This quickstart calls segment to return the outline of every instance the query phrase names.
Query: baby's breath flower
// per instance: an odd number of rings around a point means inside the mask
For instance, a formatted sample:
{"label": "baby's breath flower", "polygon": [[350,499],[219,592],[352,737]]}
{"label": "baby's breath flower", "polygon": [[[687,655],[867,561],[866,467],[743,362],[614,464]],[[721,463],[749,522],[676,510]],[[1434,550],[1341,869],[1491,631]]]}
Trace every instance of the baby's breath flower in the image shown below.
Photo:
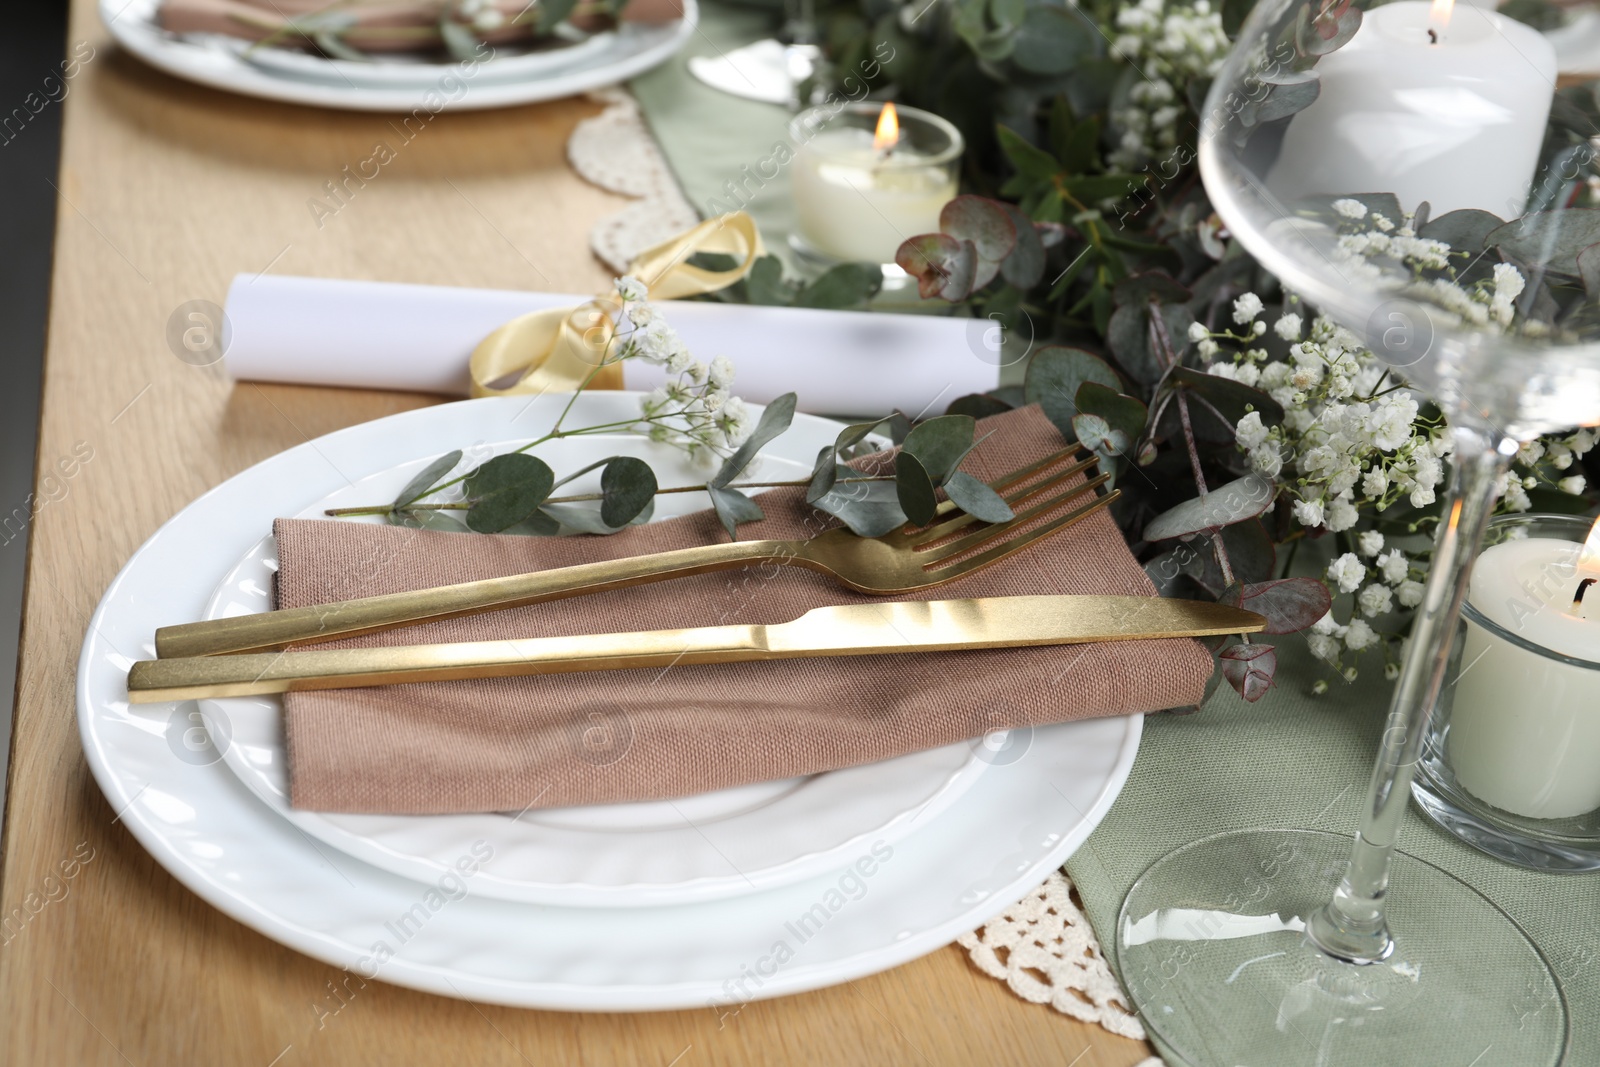
{"label": "baby's breath flower", "polygon": [[1327,572],[1328,579],[1337,585],[1341,592],[1348,593],[1355,591],[1366,577],[1367,570],[1354,553],[1347,552],[1330,563]]}
{"label": "baby's breath flower", "polygon": [[1234,300],[1232,316],[1234,322],[1241,325],[1252,322],[1263,310],[1263,303],[1259,296],[1252,292],[1247,292]]}
{"label": "baby's breath flower", "polygon": [[1374,583],[1363,588],[1357,598],[1357,604],[1362,614],[1368,618],[1375,618],[1392,610],[1392,592],[1387,586]]}
{"label": "baby's breath flower", "polygon": [[625,302],[645,301],[648,296],[648,289],[641,281],[630,275],[625,275],[614,280],[617,293]]}
{"label": "baby's breath flower", "polygon": [[1358,201],[1346,198],[1337,200],[1332,203],[1333,210],[1344,217],[1354,220],[1359,220],[1365,217],[1367,213],[1366,207]]}
{"label": "baby's breath flower", "polygon": [[1385,538],[1383,534],[1377,531],[1369,530],[1360,534],[1357,540],[1359,553],[1364,556],[1373,557],[1383,550]]}

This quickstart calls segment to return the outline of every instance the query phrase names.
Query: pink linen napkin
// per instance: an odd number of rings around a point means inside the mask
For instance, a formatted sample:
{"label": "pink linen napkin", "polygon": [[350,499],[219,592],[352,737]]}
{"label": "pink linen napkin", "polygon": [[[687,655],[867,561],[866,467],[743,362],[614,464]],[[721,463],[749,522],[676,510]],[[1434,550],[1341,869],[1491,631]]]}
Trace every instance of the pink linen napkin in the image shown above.
{"label": "pink linen napkin", "polygon": [[[1004,729],[1195,704],[1211,672],[1211,657],[1195,640],[1172,639],[1041,648],[813,659],[418,684],[288,694],[285,704],[292,804],[304,809],[380,813],[499,811],[673,797],[874,762]],[[709,511],[602,537],[539,538],[460,534],[334,521],[278,520],[279,605],[286,608],[704,544],[725,537]],[[438,622],[339,642],[346,646],[481,640],[788,621],[814,606],[873,601],[807,569],[763,565]],[[1045,594],[1153,595],[1153,587],[1103,510],[994,567],[904,599]],[[963,468],[986,482],[1061,448],[1061,435],[1035,406],[983,420],[980,444]],[[740,539],[807,537],[832,520],[806,505],[799,490],[779,489],[758,497],[767,518],[740,528]]]}

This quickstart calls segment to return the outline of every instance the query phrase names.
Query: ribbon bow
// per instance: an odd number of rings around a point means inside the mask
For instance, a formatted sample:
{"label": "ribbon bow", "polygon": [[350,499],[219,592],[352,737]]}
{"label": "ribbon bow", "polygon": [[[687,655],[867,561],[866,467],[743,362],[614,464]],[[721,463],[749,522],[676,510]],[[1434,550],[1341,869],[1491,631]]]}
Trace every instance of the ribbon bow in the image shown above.
{"label": "ribbon bow", "polygon": [[[622,389],[622,363],[611,350],[621,308],[614,294],[606,293],[579,307],[530,312],[500,326],[477,346],[469,360],[474,396],[574,392],[587,383],[589,388]],[[628,273],[645,283],[650,300],[668,300],[717,291],[745,278],[763,249],[754,221],[746,212],[734,212],[706,221],[676,237],[643,252],[630,263]],[[687,262],[697,252],[727,253],[741,261],[731,270],[715,271]],[[491,385],[516,375],[515,383],[502,389]]]}

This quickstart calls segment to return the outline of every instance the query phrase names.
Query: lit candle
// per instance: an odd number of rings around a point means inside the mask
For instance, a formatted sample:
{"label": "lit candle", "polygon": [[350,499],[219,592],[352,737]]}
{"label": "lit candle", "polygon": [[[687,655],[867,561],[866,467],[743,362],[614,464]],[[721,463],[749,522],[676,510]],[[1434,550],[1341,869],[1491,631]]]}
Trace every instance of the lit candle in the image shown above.
{"label": "lit candle", "polygon": [[[1600,808],[1600,525],[1597,521],[1586,544],[1550,537],[1530,537],[1487,547],[1474,565],[1467,598],[1474,610],[1503,631],[1499,634],[1469,619],[1445,747],[1457,782],[1474,796],[1504,811],[1531,818],[1567,818]],[[1549,653],[1590,664],[1585,666],[1552,657]]]}
{"label": "lit candle", "polygon": [[1322,85],[1318,99],[1291,119],[1268,185],[1279,198],[1393,192],[1408,212],[1427,200],[1435,216],[1457,209],[1477,208],[1507,219],[1521,216],[1535,171],[1556,84],[1557,58],[1548,38],[1527,26],[1491,11],[1464,5],[1452,14],[1450,0],[1403,0],[1365,11],[1360,28],[1346,45],[1320,58],[1315,68]]}
{"label": "lit candle", "polygon": [[961,135],[949,122],[929,113],[888,103],[879,111],[874,105],[853,105],[838,110],[826,105],[798,115],[789,128],[797,150],[793,170],[793,194],[798,228],[796,249],[832,260],[893,264],[901,242],[913,236],[938,231],[941,208],[957,194],[956,168],[962,149]]}

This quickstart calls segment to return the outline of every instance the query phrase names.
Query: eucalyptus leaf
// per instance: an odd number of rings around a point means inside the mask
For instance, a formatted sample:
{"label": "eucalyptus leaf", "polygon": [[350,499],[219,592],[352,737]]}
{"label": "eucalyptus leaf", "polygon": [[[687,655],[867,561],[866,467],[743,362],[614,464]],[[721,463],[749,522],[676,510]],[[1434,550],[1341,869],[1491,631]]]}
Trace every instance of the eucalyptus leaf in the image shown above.
{"label": "eucalyptus leaf", "polygon": [[1486,246],[1497,247],[1525,264],[1545,266],[1548,270],[1575,277],[1582,277],[1576,257],[1586,249],[1600,242],[1600,209],[1590,208],[1569,209],[1534,213],[1508,223],[1490,233],[1485,240]]}
{"label": "eucalyptus leaf", "polygon": [[491,533],[502,531],[532,514],[549,495],[554,483],[554,475],[550,467],[540,459],[523,453],[512,453],[491,458],[466,476],[465,493],[473,502],[467,513],[467,525],[476,532]]}
{"label": "eucalyptus leaf", "polygon": [[1221,413],[1227,424],[1224,428],[1231,436],[1238,422],[1252,409],[1260,414],[1263,425],[1270,427],[1280,424],[1284,416],[1283,407],[1266,392],[1238,381],[1204,373],[1188,367],[1180,367],[1173,370],[1170,380],[1178,387],[1187,389],[1204,398]]}
{"label": "eucalyptus leaf", "polygon": [[824,309],[844,309],[863,306],[881,289],[883,278],[881,266],[877,264],[855,263],[843,263],[832,267],[810,284],[804,287],[793,300],[793,306]]}
{"label": "eucalyptus leaf", "polygon": [[1267,619],[1266,634],[1286,634],[1305,630],[1322,618],[1331,608],[1331,594],[1326,584],[1315,578],[1299,577],[1244,585],[1231,596],[1223,597],[1224,601],[1261,615]]}
{"label": "eucalyptus leaf", "polygon": [[1095,381],[1085,381],[1074,398],[1079,413],[1072,422],[1078,441],[1089,449],[1109,454],[1126,454],[1144,431],[1148,413],[1145,403]]}
{"label": "eucalyptus leaf", "polygon": [[969,394],[952,401],[945,413],[965,415],[978,419],[985,418],[1012,410],[1014,406],[990,394]]}
{"label": "eucalyptus leaf", "polygon": [[320,31],[310,34],[311,39],[322,52],[335,59],[353,62],[369,62],[371,57],[346,43],[333,31]]}
{"label": "eucalyptus leaf", "polygon": [[1004,207],[1014,226],[1016,234],[1015,244],[1010,254],[1003,259],[1000,265],[1001,274],[1009,284],[1022,292],[1029,290],[1041,280],[1046,264],[1046,251],[1039,234],[1029,218],[1014,206],[1005,203]]}
{"label": "eucalyptus leaf", "polygon": [[963,300],[973,291],[978,269],[978,254],[973,242],[960,240],[947,234],[940,233],[914,236],[902,243],[896,254],[896,264],[917,279],[919,295],[924,299],[939,298],[952,302]]}
{"label": "eucalyptus leaf", "polygon": [[[1017,242],[1017,231],[1010,215],[999,202],[966,193],[945,204],[940,213],[940,225],[942,233],[973,243],[981,265],[990,263],[995,267],[1011,253]],[[986,279],[981,268],[974,287],[980,287],[994,276],[991,270]]]}
{"label": "eucalyptus leaf", "polygon": [[864,537],[880,537],[904,526],[908,520],[899,503],[897,485],[891,480],[837,484],[834,489],[813,503],[819,509],[840,519],[855,533]]}
{"label": "eucalyptus leaf", "polygon": [[1082,349],[1054,345],[1041,348],[1034,353],[1027,369],[1024,389],[1026,403],[1039,403],[1044,413],[1063,435],[1070,439],[1073,433],[1072,420],[1077,413],[1076,398],[1080,388],[1085,381],[1094,381],[1114,389],[1120,389],[1120,381],[1115,371],[1101,358]]}
{"label": "eucalyptus leaf", "polygon": [[453,533],[469,533],[467,526],[450,511],[429,508],[415,510],[391,511],[387,517],[391,525]]}
{"label": "eucalyptus leaf", "polygon": [[614,529],[619,529],[629,524],[647,507],[651,505],[659,487],[655,473],[648,463],[635,457],[617,456],[607,462],[601,474],[601,491],[602,497],[599,513],[602,523]]}
{"label": "eucalyptus leaf", "polygon": [[1031,74],[1048,75],[1064,74],[1074,69],[1080,60],[1092,54],[1097,36],[1084,17],[1068,7],[1038,5],[1030,7],[1017,33],[1011,60],[1017,67]]}
{"label": "eucalyptus leaf", "polygon": [[950,499],[964,512],[985,522],[996,523],[1008,521],[1014,517],[1013,511],[1003,498],[989,486],[963,471],[956,471],[945,481],[944,488]]}
{"label": "eucalyptus leaf", "polygon": [[544,504],[536,514],[556,523],[556,528],[545,535],[555,535],[562,527],[583,533],[599,535],[611,535],[626,527],[627,523],[615,525],[608,524],[603,518],[600,509],[576,504]]}
{"label": "eucalyptus leaf", "polygon": [[[972,417],[960,414],[939,416],[929,419],[913,427],[905,439],[900,456],[913,455],[935,485],[941,485],[954,472],[973,446],[976,425]],[[914,513],[907,507],[908,516]]]}
{"label": "eucalyptus leaf", "polygon": [[741,473],[763,446],[787,430],[792,422],[796,407],[797,395],[791,392],[782,395],[767,405],[751,434],[723,464],[709,484],[716,488],[724,487]]}
{"label": "eucalyptus leaf", "polygon": [[[1255,115],[1256,122],[1262,124],[1290,117],[1314,103],[1320,94],[1320,82],[1314,71],[1298,72],[1302,76],[1291,81],[1281,81],[1271,84],[1267,98],[1256,107]],[[1355,16],[1359,24],[1359,11]]]}
{"label": "eucalyptus leaf", "polygon": [[1202,496],[1185,501],[1150,520],[1144,528],[1143,536],[1146,541],[1160,541],[1217,529],[1253,518],[1265,512],[1274,499],[1276,487],[1272,479],[1255,472],[1221,486]]}
{"label": "eucalyptus leaf", "polygon": [[758,521],[764,517],[762,509],[744,493],[738,490],[712,486],[708,486],[707,491],[718,519],[731,538],[737,539],[736,528],[739,523]]}
{"label": "eucalyptus leaf", "polygon": [[545,505],[523,520],[501,531],[502,534],[523,536],[548,537],[559,536],[564,528],[558,519],[545,513],[546,508],[553,507],[559,508],[563,505]]}
{"label": "eucalyptus leaf", "polygon": [[898,502],[907,519],[915,526],[926,526],[934,517],[937,507],[936,490],[928,472],[915,455],[903,450],[896,458],[895,469],[895,482]]}
{"label": "eucalyptus leaf", "polygon": [[1254,702],[1260,699],[1272,686],[1277,664],[1275,646],[1262,643],[1247,643],[1229,646],[1219,654],[1223,676],[1246,702]]}
{"label": "eucalyptus leaf", "polygon": [[428,495],[436,484],[458,464],[463,454],[461,450],[455,450],[435,459],[430,463],[403,488],[396,498],[393,505],[394,509],[402,509]]}
{"label": "eucalyptus leaf", "polygon": [[438,27],[444,45],[454,60],[470,62],[480,58],[483,50],[483,43],[465,26],[452,18],[448,8],[439,20]]}
{"label": "eucalyptus leaf", "polygon": [[1075,436],[1083,446],[1103,455],[1118,455],[1126,453],[1132,446],[1133,439],[1115,428],[1102,416],[1080,412],[1073,420],[1072,424]]}
{"label": "eucalyptus leaf", "polygon": [[1362,21],[1362,10],[1354,5],[1349,6],[1335,17],[1330,14],[1318,19],[1311,18],[1311,13],[1317,5],[1309,3],[1302,7],[1296,26],[1295,35],[1297,48],[1303,56],[1318,57],[1331,53],[1348,43],[1359,29]]}
{"label": "eucalyptus leaf", "polygon": [[1458,209],[1429,220],[1418,229],[1418,236],[1426,239],[1439,240],[1449,245],[1453,251],[1475,253],[1483,250],[1488,236],[1504,225],[1503,220],[1489,212],[1476,209]]}
{"label": "eucalyptus leaf", "polygon": [[784,279],[782,263],[776,256],[768,255],[756,260],[745,280],[746,293],[751,304],[766,306],[789,306],[794,299],[797,287]]}
{"label": "eucalyptus leaf", "polygon": [[1118,305],[1149,303],[1152,297],[1163,303],[1175,304],[1186,303],[1193,295],[1190,290],[1179,283],[1164,271],[1148,271],[1132,275],[1118,282],[1113,289],[1113,302]]}
{"label": "eucalyptus leaf", "polygon": [[841,472],[848,469],[837,463],[835,447],[825,446],[819,451],[812,475],[807,487],[805,497],[807,504],[814,504],[829,493],[834,487]]}

